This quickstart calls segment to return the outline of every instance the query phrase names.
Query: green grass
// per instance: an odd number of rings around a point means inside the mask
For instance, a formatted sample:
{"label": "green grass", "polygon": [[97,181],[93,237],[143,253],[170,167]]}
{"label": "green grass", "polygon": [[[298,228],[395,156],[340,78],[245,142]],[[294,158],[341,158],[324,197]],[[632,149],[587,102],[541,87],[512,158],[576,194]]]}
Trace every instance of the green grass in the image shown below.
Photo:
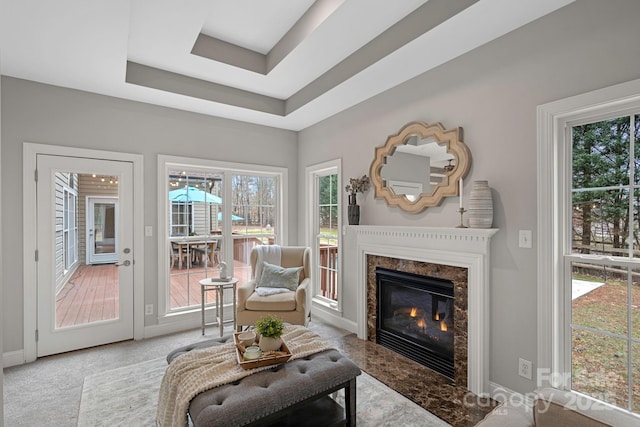
{"label": "green grass", "polygon": [[604,280],[600,277],[595,277],[587,275],[575,274],[573,276],[574,281],[575,280],[580,280],[590,282],[596,282],[600,283]]}
{"label": "green grass", "polygon": [[[627,336],[628,328],[627,322],[628,314],[627,308],[628,294],[627,283],[620,280],[607,280],[604,285],[573,301],[571,314],[574,327],[572,333],[572,388],[576,390],[624,408],[628,407],[628,375],[627,366],[629,357]],[[633,410],[640,411],[640,344],[633,343],[632,348]],[[635,284],[632,289],[632,306],[631,311],[633,338],[640,338],[640,290]],[[602,330],[622,337],[612,337],[599,333],[579,329],[578,326]],[[603,282],[602,278],[574,275],[575,279]]]}

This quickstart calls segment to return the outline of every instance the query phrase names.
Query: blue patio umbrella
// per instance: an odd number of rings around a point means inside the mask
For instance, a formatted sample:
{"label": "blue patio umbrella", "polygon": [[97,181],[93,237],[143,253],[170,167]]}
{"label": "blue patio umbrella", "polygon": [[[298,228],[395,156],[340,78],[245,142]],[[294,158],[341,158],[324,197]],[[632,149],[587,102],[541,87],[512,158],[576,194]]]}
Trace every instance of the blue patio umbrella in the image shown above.
{"label": "blue patio umbrella", "polygon": [[[232,214],[232,221],[243,220],[244,218],[234,214]],[[218,221],[222,221],[222,212],[219,212],[217,217]]]}
{"label": "blue patio umbrella", "polygon": [[187,186],[185,187],[169,191],[169,200],[173,202],[202,202],[218,204],[222,204],[222,199],[215,195],[206,192],[201,189],[191,186]]}

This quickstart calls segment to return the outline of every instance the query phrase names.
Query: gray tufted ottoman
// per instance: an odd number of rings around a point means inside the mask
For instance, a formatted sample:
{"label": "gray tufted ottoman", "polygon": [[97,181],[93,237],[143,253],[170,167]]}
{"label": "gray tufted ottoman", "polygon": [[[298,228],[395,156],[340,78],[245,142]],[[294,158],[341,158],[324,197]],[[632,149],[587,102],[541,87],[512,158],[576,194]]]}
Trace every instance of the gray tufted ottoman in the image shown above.
{"label": "gray tufted ottoman", "polygon": [[[361,372],[357,366],[337,350],[328,350],[275,366],[271,369],[247,376],[238,381],[215,388],[199,394],[190,402],[189,415],[195,427],[220,426],[283,426],[292,425],[319,426],[340,425],[355,426],[356,413],[355,409],[356,386],[355,379]],[[177,356],[194,349],[216,346],[233,340],[230,336],[195,343],[172,351],[167,357],[169,364]],[[345,388],[345,405],[344,409],[328,396],[330,393]]]}

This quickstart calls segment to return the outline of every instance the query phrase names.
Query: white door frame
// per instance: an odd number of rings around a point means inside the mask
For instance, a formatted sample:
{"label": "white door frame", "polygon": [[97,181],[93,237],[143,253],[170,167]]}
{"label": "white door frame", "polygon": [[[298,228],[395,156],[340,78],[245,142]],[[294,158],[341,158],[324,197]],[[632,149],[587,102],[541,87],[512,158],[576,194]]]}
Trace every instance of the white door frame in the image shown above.
{"label": "white door frame", "polygon": [[113,203],[115,206],[115,217],[116,231],[119,222],[118,213],[118,197],[104,196],[86,196],[85,220],[87,225],[85,232],[85,262],[87,265],[101,263],[113,263],[118,261],[118,253],[117,248],[119,247],[118,236],[115,236],[115,248],[114,253],[106,254],[94,254],[95,223],[94,210],[95,203]]}
{"label": "white door frame", "polygon": [[143,176],[143,156],[138,154],[122,153],[24,142],[23,148],[23,270],[24,325],[23,358],[25,363],[37,360],[37,344],[36,340],[37,318],[37,276],[36,253],[37,232],[36,199],[36,186],[35,175],[37,154],[56,155],[74,157],[84,157],[109,160],[131,162],[133,166],[133,192],[134,214],[133,218],[134,236],[134,262],[136,266],[134,273],[134,339],[144,339],[144,199]]}

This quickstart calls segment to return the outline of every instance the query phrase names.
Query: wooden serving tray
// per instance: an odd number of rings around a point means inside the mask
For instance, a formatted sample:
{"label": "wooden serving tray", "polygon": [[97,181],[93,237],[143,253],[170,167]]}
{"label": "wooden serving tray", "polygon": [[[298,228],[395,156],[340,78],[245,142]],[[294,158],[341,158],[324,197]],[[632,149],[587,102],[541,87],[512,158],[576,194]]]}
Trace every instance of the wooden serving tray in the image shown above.
{"label": "wooden serving tray", "polygon": [[243,356],[244,348],[237,338],[240,333],[234,333],[233,336],[236,347],[236,352],[238,363],[243,369],[252,369],[265,366],[281,364],[289,360],[293,356],[283,340],[280,351],[264,352],[259,359],[245,360]]}

